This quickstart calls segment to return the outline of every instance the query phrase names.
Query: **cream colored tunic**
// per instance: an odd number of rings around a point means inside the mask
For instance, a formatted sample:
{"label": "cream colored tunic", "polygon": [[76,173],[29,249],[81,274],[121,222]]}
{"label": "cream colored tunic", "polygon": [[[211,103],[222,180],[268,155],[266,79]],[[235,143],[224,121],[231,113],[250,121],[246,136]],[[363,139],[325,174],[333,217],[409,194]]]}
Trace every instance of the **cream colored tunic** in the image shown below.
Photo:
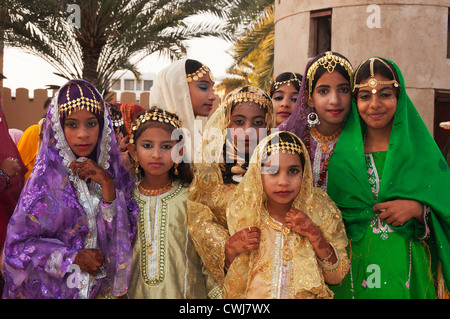
{"label": "cream colored tunic", "polygon": [[134,189],[135,198],[139,206],[139,219],[136,239],[133,248],[133,256],[129,287],[127,297],[133,299],[179,299],[212,298],[220,297],[220,291],[204,269],[200,259],[194,247],[189,233],[186,210],[186,202],[188,189],[177,182],[172,190],[157,196],[145,196],[139,192],[138,187]]}

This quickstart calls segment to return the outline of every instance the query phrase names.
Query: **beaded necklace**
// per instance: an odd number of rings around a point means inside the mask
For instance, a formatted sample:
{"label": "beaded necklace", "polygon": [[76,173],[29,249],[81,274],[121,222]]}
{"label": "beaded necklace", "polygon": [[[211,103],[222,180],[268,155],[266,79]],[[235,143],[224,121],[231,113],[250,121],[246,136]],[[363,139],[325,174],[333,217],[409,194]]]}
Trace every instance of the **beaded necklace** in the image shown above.
{"label": "beaded necklace", "polygon": [[315,127],[311,128],[313,129],[308,129],[306,134],[305,145],[308,150],[310,158],[313,158],[311,152],[310,141],[311,133],[318,142],[318,146],[324,154],[330,153],[329,154],[328,158],[323,161],[322,169],[319,175],[319,179],[317,182],[316,187],[322,187],[324,184],[326,179],[327,171],[329,160],[334,150],[334,147],[341,132],[343,128],[340,128],[337,132],[330,136],[325,136],[319,133]]}
{"label": "beaded necklace", "polygon": [[147,189],[142,186],[142,181],[141,181],[138,186],[140,193],[146,196],[156,196],[165,193],[170,190],[174,186],[173,181],[169,181],[169,183],[164,187],[159,189],[151,190]]}

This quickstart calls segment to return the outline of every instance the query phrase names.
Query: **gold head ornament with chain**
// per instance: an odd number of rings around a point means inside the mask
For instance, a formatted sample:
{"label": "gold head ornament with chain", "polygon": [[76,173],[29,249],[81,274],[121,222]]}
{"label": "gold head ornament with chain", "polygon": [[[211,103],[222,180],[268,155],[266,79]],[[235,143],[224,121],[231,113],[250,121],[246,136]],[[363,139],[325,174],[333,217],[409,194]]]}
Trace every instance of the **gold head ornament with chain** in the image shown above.
{"label": "gold head ornament with chain", "polygon": [[60,97],[59,112],[61,116],[67,116],[73,113],[84,109],[97,115],[103,114],[104,110],[104,105],[102,101],[97,99],[97,97],[93,90],[89,85],[81,83],[74,82],[70,82],[68,85],[64,102],[64,96]]}
{"label": "gold head ornament with chain", "polygon": [[140,125],[148,121],[151,121],[168,124],[172,126],[176,129],[181,129],[181,123],[176,115],[173,114],[160,109],[156,107],[152,107],[152,108],[148,110],[144,113],[137,117],[137,118],[132,125],[131,133],[129,142],[133,144],[135,143],[134,136],[135,132],[139,129]]}
{"label": "gold head ornament with chain", "polygon": [[212,73],[208,67],[204,65],[202,65],[198,70],[190,74],[188,74],[186,75],[187,79],[188,84],[189,83],[193,81],[197,81],[207,74],[209,74],[210,79],[214,82],[214,79]]}
{"label": "gold head ornament with chain", "polygon": [[274,89],[276,90],[282,85],[287,84],[289,87],[293,82],[297,82],[299,87],[301,86],[301,79],[300,81],[295,73],[291,73],[293,74],[293,78],[287,79],[289,80],[274,82]]}
{"label": "gold head ornament with chain", "polygon": [[[370,64],[370,76],[369,80],[365,83],[361,84],[357,84],[356,81],[356,76],[361,67],[362,64],[358,67],[355,73],[355,78],[354,76],[355,82],[353,88],[353,92],[357,89],[368,86],[372,89],[371,92],[375,95],[377,91],[376,88],[379,84],[384,85],[393,84],[396,88],[400,86],[400,85],[395,78],[395,74],[391,67],[383,60],[377,57],[372,57],[368,59],[368,60]],[[375,61],[378,61],[385,65],[391,72],[392,74],[393,80],[385,81],[378,81],[375,77],[374,70],[374,66],[373,66]]]}
{"label": "gold head ornament with chain", "polygon": [[271,99],[269,95],[264,91],[256,87],[251,86],[247,86],[242,88],[237,89],[229,93],[225,98],[223,103],[224,109],[226,113],[226,123],[230,123],[231,117],[231,113],[233,105],[239,104],[247,102],[251,105],[254,103],[259,105],[260,109],[264,109],[266,112],[266,119],[267,129],[269,129],[272,122],[273,110],[273,104]]}
{"label": "gold head ornament with chain", "polygon": [[[299,155],[303,153],[302,147],[301,145],[294,142],[283,141],[281,137],[279,135],[278,138],[276,137],[270,141],[264,151],[262,158],[263,159],[267,158],[268,154],[275,154],[280,152],[284,153],[295,154],[299,154]],[[278,140],[276,139],[279,139],[279,141],[275,143],[272,144],[272,141]],[[295,139],[293,136],[293,140],[295,141]]]}
{"label": "gold head ornament with chain", "polygon": [[320,66],[325,69],[330,73],[334,72],[337,65],[341,65],[348,73],[350,78],[350,82],[352,82],[353,74],[353,68],[349,61],[342,57],[337,55],[330,51],[326,51],[325,55],[316,60],[308,69],[307,74],[307,80],[309,85],[308,88],[309,98],[311,98],[312,85],[314,80],[315,75]]}

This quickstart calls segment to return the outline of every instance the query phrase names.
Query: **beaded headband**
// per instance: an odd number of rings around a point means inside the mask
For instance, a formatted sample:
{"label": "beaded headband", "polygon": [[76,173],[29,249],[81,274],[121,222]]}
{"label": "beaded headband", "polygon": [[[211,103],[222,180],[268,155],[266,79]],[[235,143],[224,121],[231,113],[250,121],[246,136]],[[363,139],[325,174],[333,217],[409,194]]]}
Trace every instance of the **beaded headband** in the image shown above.
{"label": "beaded headband", "polygon": [[202,78],[202,77],[208,73],[209,73],[210,80],[214,82],[214,79],[212,73],[208,67],[204,65],[202,65],[198,70],[193,73],[189,74],[186,75],[187,79],[188,84],[189,83],[193,81],[197,81]]}
{"label": "beaded headband", "polygon": [[[97,100],[93,98],[85,97],[82,90],[81,86],[77,83],[69,83],[66,94],[67,101],[64,103],[59,105],[59,111],[60,115],[64,115],[65,116],[69,115],[73,112],[79,111],[84,109],[95,114],[99,115],[103,114],[104,110],[104,106],[102,102]],[[78,89],[81,96],[71,100],[70,96],[71,90],[72,85],[77,85]],[[87,85],[82,85],[88,89],[93,97],[95,97],[93,90]]]}
{"label": "beaded headband", "polygon": [[295,73],[292,73],[294,77],[294,78],[289,79],[284,81],[276,82],[274,83],[274,87],[276,91],[281,85],[288,84],[286,85],[290,86],[291,82],[297,82],[300,88],[301,84],[301,82],[297,77]]}
{"label": "beaded headband", "polygon": [[311,97],[312,84],[315,75],[317,71],[320,66],[327,70],[330,73],[334,72],[335,67],[339,64],[345,68],[348,73],[350,78],[350,82],[352,82],[353,71],[353,67],[351,65],[349,61],[342,57],[335,55],[331,51],[327,51],[324,56],[323,56],[313,63],[308,69],[307,75],[307,79],[309,84],[308,91],[310,99]]}
{"label": "beaded headband", "polygon": [[[372,90],[373,95],[377,92],[376,87],[381,84],[393,84],[395,88],[400,86],[400,85],[395,79],[395,74],[391,67],[383,60],[379,58],[375,57],[371,58],[367,60],[370,61],[370,78],[368,82],[363,84],[358,84],[354,83],[353,92],[357,89],[368,86],[373,89]],[[373,66],[375,60],[379,61],[385,65],[391,72],[393,77],[393,80],[385,81],[378,81],[375,77],[374,73]],[[359,66],[355,73],[355,82],[357,73],[360,69],[361,66]]]}
{"label": "beaded headband", "polygon": [[260,108],[269,109],[272,107],[272,103],[268,96],[265,96],[258,93],[252,92],[238,92],[227,97],[226,106],[227,109],[231,109],[232,104],[235,103],[250,102],[250,104],[254,102],[255,103],[259,104]]}
{"label": "beaded headband", "polygon": [[303,152],[301,145],[291,142],[287,142],[283,141],[280,136],[278,143],[273,144],[269,144],[267,145],[263,155],[263,159],[267,158],[268,154],[268,153],[273,154],[279,153],[281,151],[282,153],[297,154],[302,154]]}
{"label": "beaded headband", "polygon": [[273,111],[273,105],[271,100],[268,94],[260,89],[250,86],[246,92],[242,91],[234,93],[231,93],[225,98],[224,105],[226,112],[227,123],[229,123],[231,116],[231,110],[234,103],[250,102],[250,104],[255,103],[259,105],[260,109],[266,109],[266,122],[268,130],[271,122],[270,119],[272,115]]}
{"label": "beaded headband", "polygon": [[147,111],[143,114],[137,117],[137,118],[133,124],[131,130],[130,138],[129,142],[135,144],[134,137],[135,132],[139,129],[140,125],[148,121],[152,121],[157,122],[164,123],[172,125],[176,129],[181,128],[181,123],[178,118],[174,115],[167,112],[156,107],[154,107]]}

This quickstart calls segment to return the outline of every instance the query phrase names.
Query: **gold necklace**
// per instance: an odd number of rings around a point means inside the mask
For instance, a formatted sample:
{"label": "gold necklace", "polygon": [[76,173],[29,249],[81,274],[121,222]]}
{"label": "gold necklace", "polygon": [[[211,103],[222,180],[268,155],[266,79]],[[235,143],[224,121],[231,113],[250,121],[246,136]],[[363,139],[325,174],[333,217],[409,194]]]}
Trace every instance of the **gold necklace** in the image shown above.
{"label": "gold necklace", "polygon": [[341,128],[336,132],[333,134],[329,136],[322,135],[314,126],[311,130],[311,133],[318,142],[319,146],[324,153],[328,153],[330,150],[330,145],[336,142],[342,130],[342,128]]}
{"label": "gold necklace", "polygon": [[282,258],[285,263],[289,262],[293,257],[294,253],[293,254],[293,249],[288,245],[289,237],[291,230],[285,226],[274,221],[270,215],[267,206],[267,202],[266,200],[264,207],[267,213],[267,222],[270,227],[282,233],[284,240],[283,249],[282,247],[281,256]]}
{"label": "gold necklace", "polygon": [[165,193],[170,190],[173,186],[173,181],[169,181],[169,183],[164,187],[159,189],[151,190],[147,189],[142,186],[142,181],[141,181],[138,186],[140,193],[146,196],[156,196]]}

